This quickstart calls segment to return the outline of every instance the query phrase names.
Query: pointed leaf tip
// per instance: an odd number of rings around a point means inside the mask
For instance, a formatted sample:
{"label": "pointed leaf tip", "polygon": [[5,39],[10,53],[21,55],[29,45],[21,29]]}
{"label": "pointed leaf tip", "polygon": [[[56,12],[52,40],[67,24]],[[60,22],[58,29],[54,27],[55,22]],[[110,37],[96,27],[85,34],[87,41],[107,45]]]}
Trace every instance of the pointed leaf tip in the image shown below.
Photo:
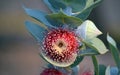
{"label": "pointed leaf tip", "polygon": [[110,66],[108,66],[106,70],[105,75],[111,75],[110,72]]}
{"label": "pointed leaf tip", "polygon": [[78,35],[80,37],[85,40],[89,40],[94,38],[97,37],[97,36],[102,34],[102,33],[95,25],[92,21],[88,20],[84,21],[77,29],[76,32]]}
{"label": "pointed leaf tip", "polygon": [[41,23],[43,23],[45,27],[50,27],[54,28],[56,27],[52,26],[46,18],[47,13],[44,12],[39,10],[26,8],[27,7],[23,6],[24,10],[25,10],[26,14],[35,19]]}
{"label": "pointed leaf tip", "polygon": [[107,41],[115,47],[117,48],[116,43],[112,37],[108,34],[107,35]]}
{"label": "pointed leaf tip", "polygon": [[95,38],[89,41],[83,41],[87,46],[95,50],[101,54],[105,54],[108,50],[102,41],[98,38]]}
{"label": "pointed leaf tip", "polygon": [[104,53],[108,52],[108,50],[104,44],[100,39],[96,38],[92,40],[92,44],[93,42],[92,46],[96,48],[100,54],[106,54]]}
{"label": "pointed leaf tip", "polygon": [[117,49],[116,43],[113,38],[108,35],[107,34],[107,39],[109,44],[110,50],[114,60],[119,70],[120,73],[120,56],[118,48]]}

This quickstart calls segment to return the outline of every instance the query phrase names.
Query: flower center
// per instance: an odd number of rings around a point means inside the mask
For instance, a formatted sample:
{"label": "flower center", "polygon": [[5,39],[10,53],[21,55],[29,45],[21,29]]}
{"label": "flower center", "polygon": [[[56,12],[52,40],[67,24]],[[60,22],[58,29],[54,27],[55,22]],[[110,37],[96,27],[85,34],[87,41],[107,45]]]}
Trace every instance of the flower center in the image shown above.
{"label": "flower center", "polygon": [[63,47],[64,43],[63,45],[63,42],[60,42],[58,45],[60,48]]}
{"label": "flower center", "polygon": [[59,53],[61,54],[65,49],[66,51],[67,46],[67,42],[66,44],[64,39],[57,39],[53,44],[53,45],[52,49],[55,50],[56,53],[60,52]]}

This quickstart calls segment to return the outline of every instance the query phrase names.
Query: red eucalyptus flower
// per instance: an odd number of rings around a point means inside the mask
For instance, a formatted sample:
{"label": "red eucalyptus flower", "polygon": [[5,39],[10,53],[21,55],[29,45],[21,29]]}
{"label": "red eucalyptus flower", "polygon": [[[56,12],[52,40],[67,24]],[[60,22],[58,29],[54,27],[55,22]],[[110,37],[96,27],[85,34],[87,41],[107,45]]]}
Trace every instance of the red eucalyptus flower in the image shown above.
{"label": "red eucalyptus flower", "polygon": [[58,70],[53,68],[51,68],[47,69],[43,70],[43,72],[39,75],[65,75],[63,73]]}
{"label": "red eucalyptus flower", "polygon": [[74,33],[75,32],[72,32],[66,29],[64,29],[58,28],[60,29],[55,29],[49,32],[48,33],[45,38],[43,43],[44,47],[42,54],[46,57],[43,57],[51,63],[53,63],[57,66],[64,66],[62,67],[68,66],[74,62],[77,55],[78,48],[79,44],[78,46],[78,41]]}
{"label": "red eucalyptus flower", "polygon": [[86,72],[85,72],[81,75],[93,75],[92,72],[88,71]]}

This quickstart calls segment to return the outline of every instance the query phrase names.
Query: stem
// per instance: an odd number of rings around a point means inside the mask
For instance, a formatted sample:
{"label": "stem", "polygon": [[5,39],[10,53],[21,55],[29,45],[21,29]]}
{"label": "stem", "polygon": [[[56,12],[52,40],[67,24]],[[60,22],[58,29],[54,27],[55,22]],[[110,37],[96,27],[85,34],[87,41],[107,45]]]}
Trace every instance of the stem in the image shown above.
{"label": "stem", "polygon": [[97,59],[95,55],[93,55],[92,58],[93,66],[94,64],[95,75],[99,75],[99,67]]}

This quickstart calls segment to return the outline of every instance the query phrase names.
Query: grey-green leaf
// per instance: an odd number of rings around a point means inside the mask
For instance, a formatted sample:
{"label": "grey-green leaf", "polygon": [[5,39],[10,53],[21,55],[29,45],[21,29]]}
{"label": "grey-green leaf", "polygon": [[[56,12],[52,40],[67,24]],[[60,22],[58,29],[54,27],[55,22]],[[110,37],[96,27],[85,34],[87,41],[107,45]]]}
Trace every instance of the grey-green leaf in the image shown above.
{"label": "grey-green leaf", "polygon": [[116,43],[113,38],[108,35],[110,34],[107,34],[107,41],[112,45],[117,48]]}
{"label": "grey-green leaf", "polygon": [[42,11],[33,9],[29,9],[24,7],[24,9],[27,14],[28,15],[32,17],[40,22],[41,22],[46,26],[53,27],[47,20],[45,16],[48,14]]}
{"label": "grey-green leaf", "polygon": [[117,66],[119,70],[120,73],[120,54],[118,48],[117,49],[116,44],[113,38],[108,35],[107,36],[107,40],[109,44],[110,50],[114,59]]}
{"label": "grey-green leaf", "polygon": [[101,54],[105,54],[108,50],[104,44],[100,39],[96,38],[93,39],[89,41],[84,41],[86,40],[82,41],[89,47],[95,50]]}
{"label": "grey-green leaf", "polygon": [[64,13],[60,12],[59,13],[51,14],[47,15],[46,17],[47,19],[53,26],[62,27],[66,25],[69,27],[73,28],[77,28],[80,24],[81,26],[82,20],[81,19],[71,16],[65,15]]}
{"label": "grey-green leaf", "polygon": [[79,37],[83,39],[84,40],[90,40],[102,34],[102,33],[95,25],[92,21],[88,20],[84,21],[81,25],[77,27],[76,32],[76,33],[78,36]]}
{"label": "grey-green leaf", "polygon": [[93,2],[93,0],[87,0],[86,5],[84,8],[83,10],[82,8],[82,10],[75,13],[76,15],[74,16],[78,17],[83,20],[87,19],[87,18],[92,10],[94,8],[100,3],[101,3],[102,0],[97,0]]}
{"label": "grey-green leaf", "polygon": [[27,21],[26,20],[25,25],[27,29],[35,38],[38,42],[42,42],[43,39],[45,35],[46,29],[45,29],[39,25],[36,24],[29,21]]}
{"label": "grey-green leaf", "polygon": [[70,66],[70,67],[74,67],[78,65],[79,65],[79,64],[83,59],[85,57],[81,56],[77,56],[75,62],[71,65]]}
{"label": "grey-green leaf", "polygon": [[57,12],[61,10],[59,9],[65,9],[66,7],[67,6],[63,3],[59,1],[61,0],[43,0],[48,7],[52,12]]}
{"label": "grey-green leaf", "polygon": [[99,68],[99,75],[105,75],[106,67],[105,65],[101,65],[100,63]]}
{"label": "grey-green leaf", "polygon": [[71,15],[76,16],[83,20],[85,20],[89,15],[93,8],[97,6],[101,1],[102,0],[94,0],[96,1],[92,0],[44,0],[44,1],[46,4],[51,10],[51,11],[55,12],[59,12],[60,10],[61,9],[65,11],[68,10],[67,7],[70,7],[72,11],[73,12],[71,12],[65,13],[69,15],[69,14],[73,14]]}
{"label": "grey-green leaf", "polygon": [[111,75],[110,72],[110,66],[108,66],[106,70],[105,75]]}
{"label": "grey-green leaf", "polygon": [[98,62],[96,56],[93,55],[92,58],[93,66],[94,64],[95,75],[99,75],[99,67]]}
{"label": "grey-green leaf", "polygon": [[[71,7],[74,13],[75,12],[82,10],[85,6],[86,2],[86,0],[44,0],[44,1],[48,7],[49,7],[51,11],[55,12],[59,12],[61,8],[62,9],[66,9],[66,7]],[[78,10],[78,8],[79,8],[79,9]]]}
{"label": "grey-green leaf", "polygon": [[76,12],[81,11],[83,8],[84,10],[84,8],[86,4],[86,1],[88,0],[60,0],[64,3],[66,4],[64,5],[71,7],[73,11],[73,13]]}
{"label": "grey-green leaf", "polygon": [[91,49],[86,49],[84,50],[80,50],[78,55],[81,56],[87,56],[96,55],[100,54],[95,50]]}

